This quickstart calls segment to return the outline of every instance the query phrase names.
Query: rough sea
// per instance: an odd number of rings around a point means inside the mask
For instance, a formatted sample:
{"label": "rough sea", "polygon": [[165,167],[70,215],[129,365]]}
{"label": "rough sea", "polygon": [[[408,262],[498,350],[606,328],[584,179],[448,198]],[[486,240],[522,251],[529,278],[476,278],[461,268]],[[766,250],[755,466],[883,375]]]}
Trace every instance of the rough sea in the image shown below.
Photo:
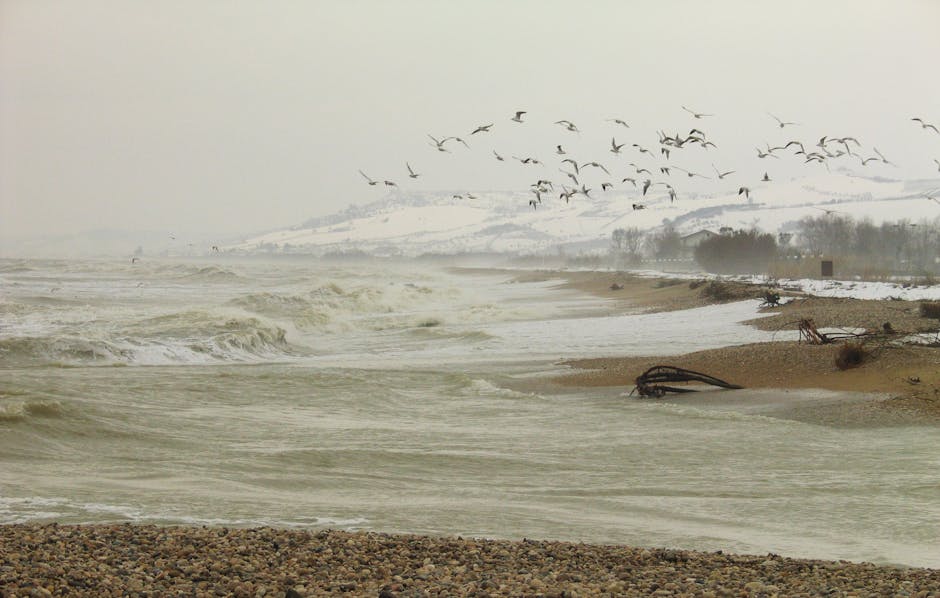
{"label": "rough sea", "polygon": [[570,389],[551,385],[549,378],[565,371],[562,359],[596,356],[669,354],[780,337],[738,323],[757,315],[755,301],[661,314],[629,314],[597,298],[560,288],[558,281],[521,283],[509,272],[452,270],[426,262],[324,262],[310,258],[254,260],[0,260],[0,523],[49,520],[64,523],[125,522],[176,525],[277,526],[509,538],[533,538],[726,551],[940,567],[940,429],[931,426],[853,425],[786,416],[780,401],[806,405],[851,400],[834,393],[730,391],[700,393],[700,399],[644,400],[629,396],[631,380],[616,389]]}

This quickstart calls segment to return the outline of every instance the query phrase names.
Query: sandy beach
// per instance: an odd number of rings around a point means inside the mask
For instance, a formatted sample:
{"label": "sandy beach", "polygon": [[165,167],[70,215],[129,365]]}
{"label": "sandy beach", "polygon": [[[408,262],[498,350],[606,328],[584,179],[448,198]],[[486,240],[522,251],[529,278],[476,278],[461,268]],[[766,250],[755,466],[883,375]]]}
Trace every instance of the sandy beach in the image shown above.
{"label": "sandy beach", "polygon": [[[797,330],[801,319],[812,319],[819,329],[867,330],[878,334],[860,339],[867,352],[860,367],[842,370],[835,366],[835,356],[845,342],[822,345],[785,341],[742,345],[685,354],[678,346],[675,355],[667,357],[610,357],[565,361],[575,371],[556,380],[559,385],[581,387],[616,386],[632,389],[635,378],[649,367],[662,364],[703,372],[746,388],[817,389],[882,395],[875,400],[859,404],[857,408],[900,423],[940,423],[940,352],[937,348],[897,343],[899,339],[911,334],[937,331],[938,321],[921,316],[917,302],[816,297],[784,292],[784,306],[763,308],[765,316],[747,323],[766,331]],[[619,309],[649,312],[690,308],[717,302],[704,293],[705,285],[692,283],[687,280],[644,278],[617,273],[544,273],[545,278],[563,278],[565,286],[616,301]],[[762,298],[765,288],[739,283],[724,283],[727,296],[724,301]],[[885,323],[890,323],[893,334],[882,335]],[[540,275],[530,272],[523,279],[532,280]]]}
{"label": "sandy beach", "polygon": [[[857,563],[680,550],[663,547],[634,547],[533,540],[516,541],[338,531],[301,531],[275,528],[167,527],[144,525],[64,525],[32,523],[0,526],[0,596],[317,596],[339,594],[358,596],[773,596],[940,596],[940,571]],[[786,341],[723,348],[663,357],[609,357],[566,361],[569,372],[544,383],[569,388],[620,387],[628,391],[637,375],[652,365],[664,363],[705,372],[751,389],[807,390],[782,396],[800,397],[801,419],[817,417],[856,424],[936,424],[940,419],[940,356],[935,348],[898,346],[879,338],[860,367],[842,371],[833,364],[838,344],[820,346]],[[766,330],[793,329],[800,318],[813,318],[819,327],[882,329],[886,321],[901,334],[933,330],[937,321],[920,317],[916,303],[830,299],[796,296],[783,307],[767,308],[772,315],[750,323]],[[517,275],[520,281],[564,279],[563,286],[611,299],[611,311],[632,312],[684,309],[714,302],[697,285],[684,281],[641,278],[615,273],[528,272]],[[815,397],[810,389],[855,393],[817,408],[804,409]],[[761,288],[730,284],[726,300],[759,297]],[[699,395],[715,400],[724,391]]]}

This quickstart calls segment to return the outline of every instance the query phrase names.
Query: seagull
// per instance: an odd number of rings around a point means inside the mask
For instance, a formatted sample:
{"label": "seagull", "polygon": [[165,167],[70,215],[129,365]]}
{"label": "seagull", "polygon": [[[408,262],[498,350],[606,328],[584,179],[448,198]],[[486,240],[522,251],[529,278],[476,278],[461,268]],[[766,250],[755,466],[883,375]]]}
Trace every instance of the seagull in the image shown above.
{"label": "seagull", "polygon": [[768,157],[768,156],[773,157],[779,159],[779,157],[774,155],[768,150],[767,152],[763,152],[760,148],[756,148],[758,156],[758,157],[762,159]]}
{"label": "seagull", "polygon": [[500,161],[505,161],[505,158],[500,155],[494,150],[493,149],[493,153],[497,160]]}
{"label": "seagull", "polygon": [[444,143],[451,138],[444,138],[443,140],[439,140],[429,134],[428,136],[432,141],[435,145],[438,151],[445,152],[449,152],[449,150],[444,147]]}
{"label": "seagull", "polygon": [[642,191],[644,196],[645,196],[647,191],[651,185],[651,181],[650,179],[646,179],[643,184]]}
{"label": "seagull", "polygon": [[749,195],[750,191],[749,187],[743,186],[739,188],[738,195],[744,194],[748,200],[750,199]]}
{"label": "seagull", "polygon": [[826,213],[826,215],[831,215],[835,213],[843,214],[844,212],[839,211],[837,210],[833,210],[821,208],[819,208],[815,206],[810,206],[814,209],[816,209],[822,211]]}
{"label": "seagull", "polygon": [[577,193],[577,189],[569,189],[563,186],[563,192],[560,193],[559,198],[564,198],[567,204],[570,200],[573,195]]}
{"label": "seagull", "polygon": [[580,132],[578,128],[571,121],[565,120],[555,121],[555,124],[559,124],[563,126],[568,130],[574,132]]}
{"label": "seagull", "polygon": [[924,194],[924,197],[937,203],[940,204],[940,199],[938,199],[928,194]]}
{"label": "seagull", "polygon": [[477,199],[477,196],[474,195],[470,193],[467,193],[466,197],[469,199]]}
{"label": "seagull", "polygon": [[634,203],[632,205],[632,209],[635,210],[641,210],[646,208],[646,206],[642,204]]}
{"label": "seagull", "polygon": [[692,172],[679,167],[672,167],[682,172],[686,173],[689,178],[691,178],[696,176],[707,179],[710,178],[706,176],[701,174]]}
{"label": "seagull", "polygon": [[559,169],[559,171],[563,173],[572,179],[572,180],[575,186],[579,184],[579,182],[575,174]]}
{"label": "seagull", "polygon": [[877,157],[871,157],[862,159],[860,156],[860,159],[861,163],[864,167],[868,162],[873,161],[879,161],[881,160]]}
{"label": "seagull", "polygon": [[459,194],[455,194],[451,196],[453,197],[451,198],[456,199],[463,199],[463,196]]}
{"label": "seagull", "polygon": [[619,154],[621,149],[624,145],[625,144],[616,144],[615,140],[616,139],[612,137],[611,144],[611,150],[610,150],[612,153]]}
{"label": "seagull", "polygon": [[393,187],[397,187],[397,184],[394,182],[389,180],[385,180],[383,181],[386,186]]}
{"label": "seagull", "polygon": [[661,154],[665,156],[667,160],[670,158],[670,149],[666,147],[662,147],[661,150]]}
{"label": "seagull", "polygon": [[524,158],[520,158],[516,156],[511,156],[515,159],[519,161],[524,164],[541,164],[541,162],[535,158],[529,157]]}
{"label": "seagull", "polygon": [[607,182],[603,182],[605,183],[602,183],[602,190],[605,191],[613,187],[612,183]]}
{"label": "seagull", "polygon": [[937,127],[932,124],[927,123],[920,118],[915,117],[910,120],[919,122],[924,129],[933,129],[936,133],[940,134],[940,131],[938,131]]}
{"label": "seagull", "polygon": [[359,170],[358,172],[365,178],[370,186],[373,186],[379,183],[376,181],[367,176],[363,171]]}
{"label": "seagull", "polygon": [[493,123],[489,123],[491,124],[478,126],[475,130],[471,132],[471,135],[478,133],[485,132],[490,132],[490,128],[493,126]]}
{"label": "seagull", "polygon": [[467,149],[470,149],[468,144],[462,139],[458,137],[448,137],[443,140],[442,143],[448,140],[452,139],[457,141],[461,143],[467,147]]}
{"label": "seagull", "polygon": [[933,160],[938,166],[938,172],[940,172],[940,160],[936,159],[933,159]]}
{"label": "seagull", "polygon": [[622,178],[622,183],[629,182],[635,187],[637,186],[636,184],[636,180],[633,178],[626,177],[628,178]]}
{"label": "seagull", "polygon": [[635,143],[631,145],[639,150],[639,152],[644,153],[651,153],[648,149],[644,148],[638,144]]}
{"label": "seagull", "polygon": [[671,203],[675,201],[676,197],[676,193],[674,189],[675,188],[670,187],[668,188],[668,192],[670,199]]}
{"label": "seagull", "polygon": [[586,188],[586,187],[583,183],[578,191],[587,197],[591,197],[589,194],[591,190],[590,188]]}
{"label": "seagull", "polygon": [[212,252],[213,251],[219,252],[220,251],[218,246],[217,245],[213,245],[211,248]]}
{"label": "seagull", "polygon": [[721,180],[725,177],[737,171],[729,171],[722,173],[712,164],[713,167],[720,181]]}
{"label": "seagull", "polygon": [[784,145],[784,149],[788,148],[792,145],[798,145],[800,149],[796,152],[796,154],[800,154],[801,153],[805,154],[805,149],[803,145],[800,141],[793,140]]}
{"label": "seagull", "polygon": [[537,207],[538,203],[536,199],[530,199],[528,203],[535,209],[537,209]]}
{"label": "seagull", "polygon": [[762,179],[760,179],[764,182],[770,182],[771,180],[767,172],[766,171]]}
{"label": "seagull", "polygon": [[413,179],[419,178],[420,174],[415,172],[414,172],[412,168],[408,162],[406,162],[406,166],[409,173],[409,177]]}
{"label": "seagull", "polygon": [[566,153],[564,149],[563,149],[561,145],[557,145],[556,148],[556,154],[561,155],[566,155]]}
{"label": "seagull", "polygon": [[576,174],[580,174],[579,166],[575,160],[568,158],[565,159],[561,161],[564,162],[568,162],[572,164],[574,168]]}
{"label": "seagull", "polygon": [[613,118],[615,119],[607,119],[608,122],[614,122],[623,126],[627,128],[630,128],[628,124],[623,120],[618,118]]}
{"label": "seagull", "polygon": [[137,263],[140,259],[139,257],[132,257],[132,264]]}
{"label": "seagull", "polygon": [[788,121],[784,121],[779,118],[776,116],[768,112],[769,115],[778,122],[780,128],[784,128],[785,126],[792,125],[797,125],[800,123]]}
{"label": "seagull", "polygon": [[599,168],[605,172],[606,174],[610,175],[609,171],[601,164],[597,162],[587,162],[589,163],[582,164],[581,167],[591,166],[594,167]]}
{"label": "seagull", "polygon": [[515,122],[521,123],[523,122],[522,115],[526,114],[528,112],[524,111],[517,111],[514,116],[509,119]]}
{"label": "seagull", "polygon": [[639,167],[634,163],[630,163],[629,165],[634,167],[636,174],[640,174],[640,173],[644,172],[648,174],[652,174],[651,173],[648,169]]}
{"label": "seagull", "polygon": [[700,119],[704,117],[713,116],[712,114],[698,113],[684,106],[682,106],[683,110],[684,110],[690,113],[694,118],[699,119]]}
{"label": "seagull", "polygon": [[887,164],[895,165],[895,164],[889,161],[880,153],[878,149],[873,147],[874,152],[876,153],[881,160],[883,162]]}
{"label": "seagull", "polygon": [[660,167],[660,169],[661,173],[666,175],[669,176],[670,176],[670,167]]}

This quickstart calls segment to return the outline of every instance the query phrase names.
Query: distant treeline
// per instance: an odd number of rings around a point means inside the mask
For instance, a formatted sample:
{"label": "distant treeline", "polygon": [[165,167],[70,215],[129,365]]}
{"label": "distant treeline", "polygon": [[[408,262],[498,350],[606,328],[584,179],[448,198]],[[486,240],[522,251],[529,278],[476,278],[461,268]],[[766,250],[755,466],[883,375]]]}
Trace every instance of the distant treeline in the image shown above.
{"label": "distant treeline", "polygon": [[[815,271],[819,259],[831,259],[837,264],[837,274],[854,274],[870,277],[880,277],[898,274],[928,275],[940,272],[940,217],[931,220],[923,219],[916,222],[905,219],[876,225],[869,219],[856,219],[848,215],[829,212],[816,217],[805,217],[796,223],[792,231],[775,235],[762,232],[758,229],[742,230],[721,229],[720,233],[695,242],[678,234],[674,227],[667,225],[653,232],[644,232],[637,228],[618,229],[612,233],[612,254],[617,265],[627,266],[647,260],[692,257],[705,270],[718,273],[767,273],[783,275],[808,275]],[[812,262],[805,269],[799,262]]]}

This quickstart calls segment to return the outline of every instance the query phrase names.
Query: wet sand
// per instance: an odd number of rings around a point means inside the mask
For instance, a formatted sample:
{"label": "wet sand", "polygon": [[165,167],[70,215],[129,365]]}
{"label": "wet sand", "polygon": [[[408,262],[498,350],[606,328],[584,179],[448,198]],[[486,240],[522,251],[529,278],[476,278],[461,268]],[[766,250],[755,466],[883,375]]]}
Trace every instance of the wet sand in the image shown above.
{"label": "wet sand", "polygon": [[[619,356],[563,361],[573,372],[555,379],[556,384],[568,387],[620,387],[630,391],[637,376],[653,365],[669,365],[702,372],[748,388],[792,390],[817,389],[875,395],[868,401],[853,401],[857,414],[842,414],[859,425],[870,415],[874,423],[921,423],[940,424],[940,348],[898,343],[907,335],[937,331],[940,322],[920,315],[918,302],[813,297],[780,290],[786,305],[764,308],[765,316],[746,323],[766,331],[797,330],[801,319],[812,319],[819,329],[867,330],[878,334],[860,340],[867,352],[861,366],[841,371],[834,361],[844,342],[822,345],[785,341],[742,345],[685,354],[678,345],[675,354],[667,357]],[[724,301],[762,298],[767,287],[737,283],[723,283],[726,296],[719,300],[707,294],[707,285],[700,281],[641,277],[619,272],[581,272],[547,271],[517,273],[516,281],[558,280],[560,286],[611,300],[611,310],[632,313],[687,309]],[[885,323],[889,323],[893,334],[883,335]],[[671,396],[668,401],[685,400]]]}

